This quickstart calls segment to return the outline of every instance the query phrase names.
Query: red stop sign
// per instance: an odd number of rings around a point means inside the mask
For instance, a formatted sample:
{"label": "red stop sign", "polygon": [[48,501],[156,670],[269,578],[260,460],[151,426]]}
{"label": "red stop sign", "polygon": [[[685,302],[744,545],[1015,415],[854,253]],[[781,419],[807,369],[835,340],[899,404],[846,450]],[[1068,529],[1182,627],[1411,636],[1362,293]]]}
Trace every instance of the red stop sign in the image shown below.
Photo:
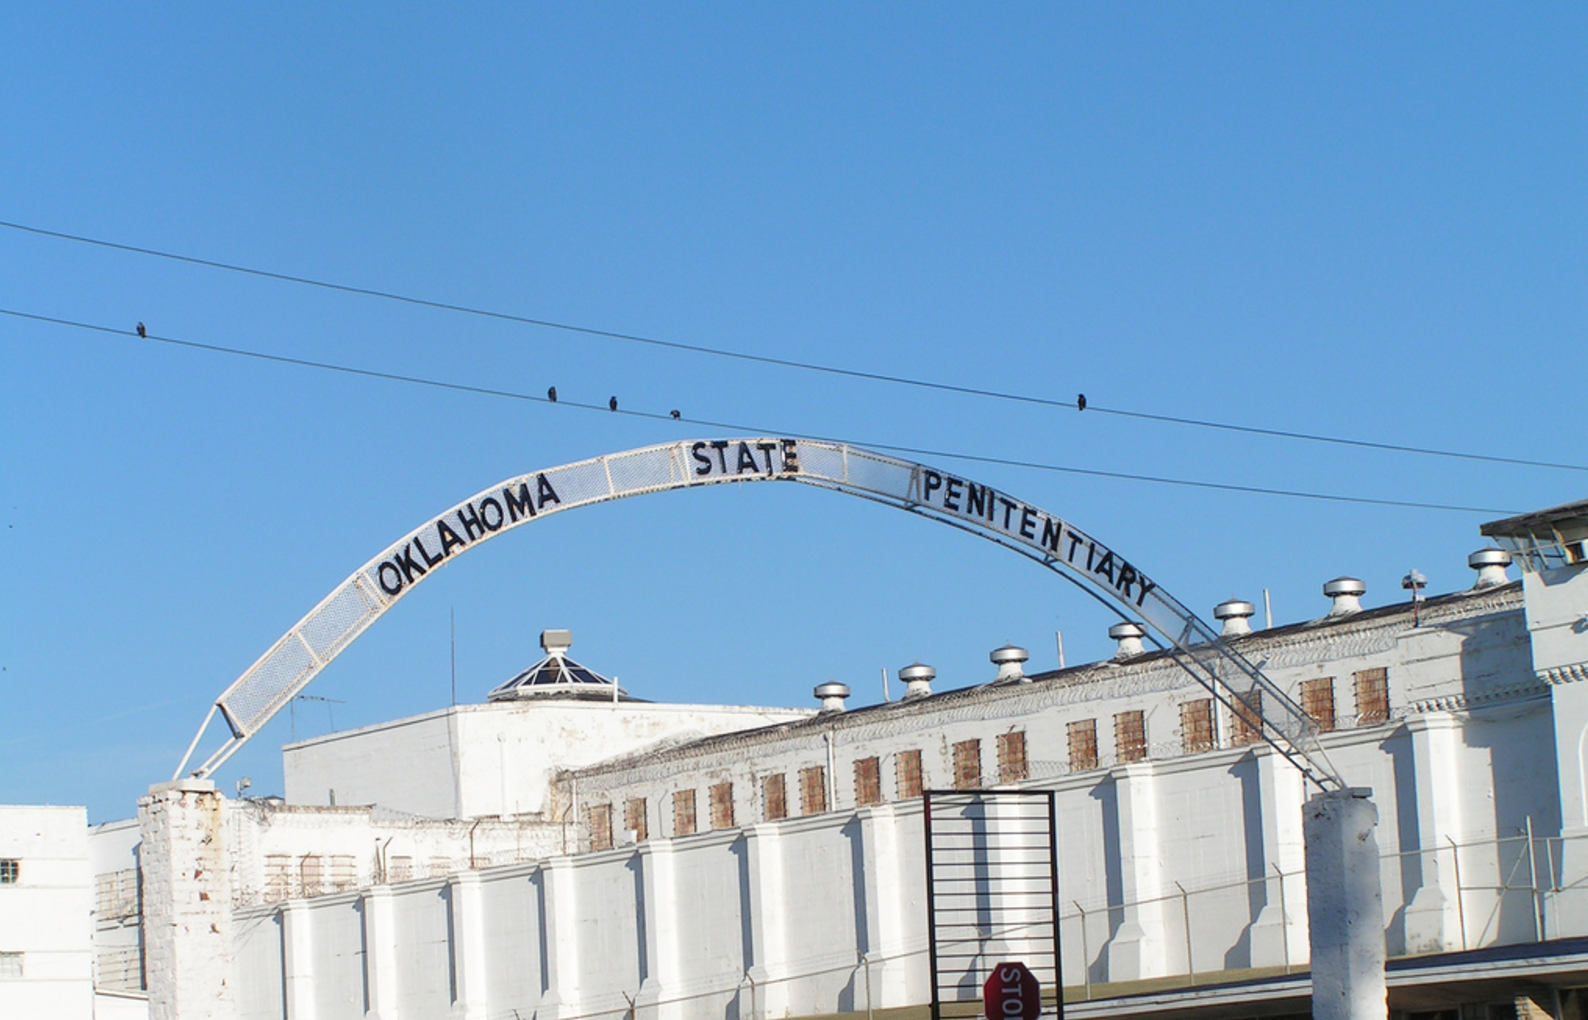
{"label": "red stop sign", "polygon": [[998,963],[983,986],[984,1015],[990,1020],[1037,1020],[1041,1007],[1039,982],[1024,963],[1017,961]]}

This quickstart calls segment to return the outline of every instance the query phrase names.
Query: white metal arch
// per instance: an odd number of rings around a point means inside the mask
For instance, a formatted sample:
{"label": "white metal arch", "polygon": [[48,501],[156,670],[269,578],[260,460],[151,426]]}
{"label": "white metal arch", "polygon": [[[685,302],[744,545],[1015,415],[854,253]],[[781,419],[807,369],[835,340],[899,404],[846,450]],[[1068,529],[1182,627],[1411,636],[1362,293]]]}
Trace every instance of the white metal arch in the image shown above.
{"label": "white metal arch", "polygon": [[1139,617],[1168,641],[1163,647],[1225,706],[1235,711],[1249,705],[1260,710],[1263,738],[1321,789],[1338,789],[1344,785],[1320,749],[1316,725],[1288,695],[1136,565],[1064,519],[1007,494],[952,473],[840,443],[800,439],[757,437],[675,442],[611,454],[515,477],[470,497],[403,537],[356,571],[284,635],[215,700],[172,778],[180,776],[218,712],[230,731],[228,739],[191,774],[207,778],[374,621],[434,570],[495,535],[555,512],[634,495],[727,482],[796,481],[871,499],[976,533],[1042,563],[1127,616]]}

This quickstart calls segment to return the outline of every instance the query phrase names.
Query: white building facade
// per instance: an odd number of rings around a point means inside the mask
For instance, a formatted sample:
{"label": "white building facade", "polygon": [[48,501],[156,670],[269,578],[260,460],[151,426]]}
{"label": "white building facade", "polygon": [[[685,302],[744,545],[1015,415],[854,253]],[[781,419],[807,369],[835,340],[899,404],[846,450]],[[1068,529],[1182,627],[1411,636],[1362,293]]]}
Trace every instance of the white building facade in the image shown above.
{"label": "white building facade", "polygon": [[0,806],[0,1017],[28,1020],[35,1018],[87,1018],[93,1015],[92,882],[85,808],[80,807]]}
{"label": "white building facade", "polygon": [[[1025,678],[1017,649],[995,651],[1000,676],[930,695],[929,670],[915,669],[910,698],[844,712],[840,690],[825,688],[825,712],[649,705],[629,701],[613,686],[467,706],[290,746],[287,803],[227,801],[205,782],[166,784],[141,802],[144,957],[153,1017],[368,1018],[776,1017],[923,1009],[929,998],[922,790],[1000,788],[1050,790],[1057,803],[1064,993],[1075,1015],[1306,1015],[1309,986],[1302,776],[1263,741],[1259,704],[1220,705],[1165,654],[1141,650],[1137,631],[1125,626],[1115,660]],[[1244,634],[1249,607],[1221,607],[1227,639],[1320,724],[1322,748],[1348,785],[1374,791],[1391,1008],[1407,1017],[1580,1016],[1588,974],[1588,635],[1588,506],[1497,522],[1485,531],[1523,558],[1523,581],[1507,581],[1495,552],[1474,556],[1481,576],[1472,590],[1362,611],[1359,583],[1336,578],[1329,616]]]}

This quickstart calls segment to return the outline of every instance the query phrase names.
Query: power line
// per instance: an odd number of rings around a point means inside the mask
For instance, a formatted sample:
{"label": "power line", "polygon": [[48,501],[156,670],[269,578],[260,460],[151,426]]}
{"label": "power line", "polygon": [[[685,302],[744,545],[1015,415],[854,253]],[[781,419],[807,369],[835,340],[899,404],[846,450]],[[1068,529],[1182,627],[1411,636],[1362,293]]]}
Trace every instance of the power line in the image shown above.
{"label": "power line", "polygon": [[[1055,408],[1078,409],[1078,402],[840,367],[595,328],[262,269],[0,220],[0,227],[26,233],[273,280],[490,319],[716,357],[877,382]],[[1231,423],[1106,406],[1088,400],[1084,410],[1098,414],[1255,435],[1401,453],[1562,470],[1588,471],[1588,465],[1552,462],[1359,439]]]}
{"label": "power line", "polygon": [[421,386],[660,421],[677,422],[749,434],[774,435],[802,435],[823,441],[848,443],[877,450],[1058,473],[1242,493],[1365,505],[1483,514],[1510,515],[1519,511],[1503,508],[1479,507],[1323,493],[1119,472],[850,439],[800,433],[795,430],[784,430],[627,408],[610,409],[608,405],[567,399],[552,400],[546,396],[357,367],[171,337],[2,308],[0,315],[173,346],[257,360]]}

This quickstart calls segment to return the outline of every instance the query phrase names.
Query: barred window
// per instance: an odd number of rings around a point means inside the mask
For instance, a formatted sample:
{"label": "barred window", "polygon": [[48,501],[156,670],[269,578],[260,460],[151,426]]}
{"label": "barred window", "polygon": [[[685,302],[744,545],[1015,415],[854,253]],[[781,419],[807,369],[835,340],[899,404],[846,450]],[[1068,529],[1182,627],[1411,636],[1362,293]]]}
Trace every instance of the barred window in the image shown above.
{"label": "barred window", "polygon": [[827,802],[825,769],[820,765],[799,770],[801,810],[802,815],[811,815],[821,813],[827,810]]}
{"label": "barred window", "polygon": [[393,883],[410,881],[414,876],[414,865],[412,856],[397,855],[390,858],[387,873],[388,881]]}
{"label": "barred window", "polygon": [[1017,782],[1029,778],[1029,767],[1027,758],[1026,737],[1024,730],[999,734],[997,746],[999,781],[1003,783]]}
{"label": "barred window", "polygon": [[880,785],[880,760],[874,756],[854,761],[855,801],[857,806],[865,806],[883,803]]}
{"label": "barred window", "polygon": [[901,800],[922,796],[923,786],[922,758],[920,750],[905,750],[897,753],[895,762],[897,795]]}
{"label": "barred window", "polygon": [[648,837],[647,810],[647,801],[643,798],[631,798],[625,802],[624,823],[625,829],[632,831],[636,842],[645,841]]}
{"label": "barred window", "polygon": [[676,791],[673,793],[674,836],[681,836],[696,833],[696,805],[695,790],[689,789]]}
{"label": "barred window", "polygon": [[[265,856],[264,878],[265,876],[264,897],[269,902],[282,902],[292,897],[291,869],[291,859],[289,855],[281,854],[270,854]],[[397,879],[388,877],[389,882]]]}
{"label": "barred window", "polygon": [[1122,762],[1132,762],[1146,759],[1147,747],[1145,734],[1144,713],[1138,710],[1119,713],[1114,716],[1115,742],[1117,759]]}
{"label": "barred window", "polygon": [[[138,873],[137,868],[130,868],[97,875],[95,881],[95,915],[101,923],[112,919],[135,917],[140,915]],[[266,856],[267,868],[270,858]]]}
{"label": "barred window", "polygon": [[299,868],[302,895],[306,897],[320,896],[325,891],[322,887],[322,861],[318,855],[306,855],[300,859]]}
{"label": "barred window", "polygon": [[1181,727],[1184,753],[1195,753],[1211,750],[1215,745],[1213,700],[1209,698],[1184,702],[1180,704]]}
{"label": "barred window", "polygon": [[1389,706],[1387,684],[1387,669],[1375,668],[1354,673],[1354,689],[1356,709],[1356,724],[1360,726],[1381,724],[1389,719]]}
{"label": "barred window", "polygon": [[1321,731],[1331,731],[1335,729],[1335,705],[1334,682],[1332,676],[1303,681],[1301,685],[1301,705],[1303,712],[1316,723]]}
{"label": "barred window", "polygon": [[589,847],[592,851],[609,849],[613,846],[611,829],[612,813],[611,804],[600,804],[588,808],[589,832]]}
{"label": "barred window", "polygon": [[981,757],[980,740],[971,739],[954,743],[952,750],[954,789],[975,789],[981,787]]}
{"label": "barred window", "polygon": [[341,892],[354,888],[357,884],[356,858],[351,855],[332,855],[328,859],[325,880],[328,892]]}
{"label": "barred window", "polygon": [[1067,727],[1068,733],[1069,763],[1072,771],[1082,771],[1096,768],[1098,764],[1096,725],[1096,719],[1087,719],[1070,722]]}
{"label": "barred window", "polygon": [[764,806],[764,818],[769,821],[787,818],[787,805],[785,776],[780,773],[765,777],[763,784]]}
{"label": "barred window", "polygon": [[11,884],[18,884],[20,876],[20,859],[0,859],[0,885]]}
{"label": "barred window", "polygon": [[1261,690],[1255,688],[1243,694],[1237,695],[1234,701],[1232,716],[1231,741],[1232,746],[1248,745],[1259,742],[1262,738],[1262,705]]}
{"label": "barred window", "polygon": [[19,952],[0,952],[0,979],[19,979],[24,976],[23,967],[23,954]]}
{"label": "barred window", "polygon": [[713,830],[731,828],[734,824],[733,797],[731,781],[711,786],[709,792],[710,801],[711,825]]}

